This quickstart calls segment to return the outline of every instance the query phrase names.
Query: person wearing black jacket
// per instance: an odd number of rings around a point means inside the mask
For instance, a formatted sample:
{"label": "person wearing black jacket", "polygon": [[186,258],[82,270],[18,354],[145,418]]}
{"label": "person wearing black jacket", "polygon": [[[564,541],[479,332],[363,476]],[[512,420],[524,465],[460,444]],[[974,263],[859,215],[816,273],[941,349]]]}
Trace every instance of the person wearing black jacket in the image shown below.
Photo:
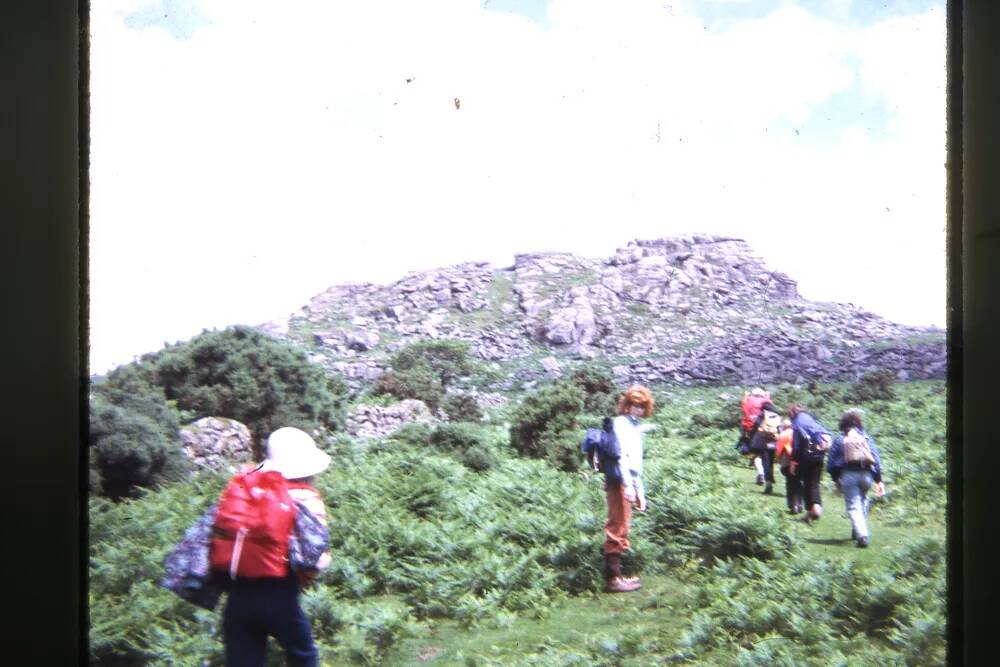
{"label": "person wearing black jacket", "polygon": [[831,433],[799,404],[793,404],[787,412],[794,430],[790,471],[799,477],[802,483],[804,499],[807,509],[806,522],[818,520],[822,514],[822,504],[820,490],[820,484],[825,456],[832,443]]}

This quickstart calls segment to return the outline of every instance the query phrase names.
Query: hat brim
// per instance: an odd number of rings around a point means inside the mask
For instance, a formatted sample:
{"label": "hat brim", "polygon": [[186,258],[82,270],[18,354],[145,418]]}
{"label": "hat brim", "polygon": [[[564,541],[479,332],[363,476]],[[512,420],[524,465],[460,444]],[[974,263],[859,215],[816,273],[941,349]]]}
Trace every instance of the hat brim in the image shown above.
{"label": "hat brim", "polygon": [[286,461],[280,461],[268,458],[262,463],[261,471],[278,471],[287,479],[299,479],[316,475],[325,470],[329,465],[331,458],[329,454],[317,449],[312,451],[309,455],[298,457],[294,460]]}

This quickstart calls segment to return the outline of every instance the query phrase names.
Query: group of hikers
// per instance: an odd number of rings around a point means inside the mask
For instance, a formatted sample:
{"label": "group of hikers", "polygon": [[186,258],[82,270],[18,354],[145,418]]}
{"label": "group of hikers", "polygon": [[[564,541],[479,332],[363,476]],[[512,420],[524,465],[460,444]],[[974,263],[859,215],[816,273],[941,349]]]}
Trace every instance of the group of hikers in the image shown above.
{"label": "group of hikers", "polygon": [[[222,619],[226,666],[264,666],[268,636],[275,636],[292,665],[317,666],[319,655],[308,621],[299,603],[299,590],[330,564],[329,541],[324,503],[311,481],[329,466],[330,456],[319,449],[311,436],[298,428],[282,427],[267,438],[265,461],[255,468],[247,467],[231,479],[217,501],[187,532],[183,541],[167,556],[162,585],[195,604],[213,610],[222,592],[229,593]],[[775,460],[785,478],[788,512],[796,515],[806,509],[806,521],[818,520],[822,513],[820,482],[824,465],[843,494],[857,547],[868,546],[867,495],[870,488],[883,495],[881,458],[873,439],[864,432],[860,413],[856,409],[843,413],[836,438],[799,404],[790,405],[783,420],[765,390],[756,387],[741,399],[744,414],[738,448],[750,458],[766,494],[772,491]],[[641,579],[622,575],[622,554],[630,548],[629,535],[633,508],[641,512],[648,507],[643,480],[643,434],[657,427],[642,421],[652,416],[655,403],[649,388],[634,384],[618,398],[617,416],[605,418],[601,429],[588,429],[582,448],[593,468],[604,473],[607,514],[603,541],[604,573],[607,592],[631,592],[641,588]]]}
{"label": "group of hikers", "polygon": [[[791,404],[784,419],[764,389],[759,387],[746,392],[740,402],[743,414],[737,448],[751,459],[751,464],[757,471],[757,484],[764,485],[764,493],[771,494],[774,482],[773,469],[776,461],[785,480],[788,512],[794,516],[806,510],[805,522],[817,521],[823,513],[820,486],[824,467],[843,496],[852,528],[852,538],[860,549],[867,547],[871,539],[867,519],[870,489],[878,496],[885,494],[880,453],[872,437],[864,431],[861,412],[855,409],[846,411],[841,417],[835,438],[801,403]],[[629,531],[632,506],[641,512],[647,508],[642,477],[643,433],[655,427],[641,423],[641,419],[652,416],[654,401],[648,388],[636,384],[622,394],[618,402],[618,416],[604,421],[602,429],[588,429],[582,448],[593,468],[604,473],[608,512],[603,547],[606,590],[610,592],[632,592],[642,587],[639,577],[623,577],[620,555],[629,548]]]}
{"label": "group of hikers", "polygon": [[757,472],[757,485],[764,485],[764,493],[771,493],[774,481],[773,466],[777,462],[785,483],[788,512],[794,515],[806,511],[805,522],[818,520],[822,514],[820,484],[824,467],[845,499],[846,510],[852,526],[852,538],[861,549],[867,547],[870,540],[867,518],[870,489],[879,497],[885,493],[880,452],[874,440],[864,429],[861,412],[857,409],[849,409],[841,416],[835,438],[802,404],[795,403],[788,407],[786,418],[782,419],[765,389],[758,387],[745,393],[741,402],[742,414],[741,435],[736,445],[741,454],[747,455]]}

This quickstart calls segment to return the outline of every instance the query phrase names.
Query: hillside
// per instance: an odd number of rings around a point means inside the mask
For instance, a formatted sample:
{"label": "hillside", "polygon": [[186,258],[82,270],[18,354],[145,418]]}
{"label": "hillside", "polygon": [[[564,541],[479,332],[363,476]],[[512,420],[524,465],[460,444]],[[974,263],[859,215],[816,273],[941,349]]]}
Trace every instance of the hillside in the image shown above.
{"label": "hillside", "polygon": [[946,370],[945,333],[942,329],[899,325],[850,304],[808,301],[799,296],[795,279],[768,268],[743,239],[695,234],[685,237],[633,241],[607,258],[581,258],[568,253],[537,253],[517,255],[513,266],[495,269],[484,263],[469,263],[408,275],[390,285],[350,284],[332,286],[285,320],[271,321],[258,328],[306,346],[313,360],[357,386],[380,375],[385,358],[408,341],[420,338],[450,338],[470,341],[475,355],[505,370],[499,390],[521,389],[584,360],[607,367],[619,383],[638,381],[654,384],[742,384],[813,379],[828,381],[854,380],[873,368],[892,369],[903,379],[943,379]]}

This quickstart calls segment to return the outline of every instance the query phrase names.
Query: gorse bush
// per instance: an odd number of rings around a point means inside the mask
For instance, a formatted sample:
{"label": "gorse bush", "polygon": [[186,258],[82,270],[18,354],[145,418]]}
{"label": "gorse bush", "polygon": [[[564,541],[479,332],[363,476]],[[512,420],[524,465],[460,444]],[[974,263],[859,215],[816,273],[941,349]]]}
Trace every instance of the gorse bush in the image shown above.
{"label": "gorse bush", "polygon": [[580,463],[578,423],[577,419],[585,404],[585,393],[575,385],[563,382],[543,386],[526,396],[517,408],[512,420],[510,431],[510,442],[513,448],[524,456],[545,459],[560,469],[570,471],[578,468]]}
{"label": "gorse bush", "polygon": [[459,422],[440,425],[431,432],[429,442],[432,448],[436,451],[453,454],[465,465],[475,471],[481,472],[493,467],[498,461],[498,457],[482,429],[472,424]]}
{"label": "gorse bush", "polygon": [[483,419],[484,414],[474,396],[467,394],[456,394],[448,393],[441,403],[441,407],[451,421],[478,422]]}
{"label": "gorse bush", "polygon": [[452,340],[420,340],[407,345],[395,353],[390,361],[390,367],[397,372],[407,371],[426,365],[444,388],[448,387],[456,381],[477,371],[478,365],[469,354],[469,345],[468,341]]}
{"label": "gorse bush", "polygon": [[219,331],[204,332],[187,342],[169,346],[150,358],[157,383],[164,388],[167,398],[176,401],[178,408],[189,412],[193,417],[218,416],[234,419],[246,425],[253,433],[257,456],[262,454],[261,445],[272,431],[283,426],[294,426],[307,431],[322,427],[333,431],[343,427],[346,389],[342,381],[325,373],[321,368],[309,362],[304,352],[249,327],[238,326]]}
{"label": "gorse bush", "polygon": [[582,366],[571,373],[567,381],[580,388],[584,394],[584,411],[590,414],[605,416],[616,414],[619,391],[611,374],[603,370],[589,366]]}
{"label": "gorse bush", "polygon": [[378,377],[371,391],[374,395],[389,395],[399,400],[412,399],[422,400],[432,411],[437,410],[445,395],[444,388],[438,376],[433,370],[428,363],[422,360],[418,360],[404,370],[390,370]]}
{"label": "gorse bush", "polygon": [[889,401],[894,399],[896,395],[895,389],[896,379],[895,373],[890,370],[883,369],[865,373],[860,380],[849,388],[845,393],[843,397],[845,401],[856,403],[865,403],[873,401]]}
{"label": "gorse bush", "polygon": [[446,396],[446,389],[457,381],[480,371],[480,365],[470,357],[468,342],[455,340],[420,340],[407,345],[395,353],[389,361],[390,370],[379,377],[372,390],[373,394],[390,395],[398,399],[422,399],[433,411],[442,408],[451,416],[450,408],[460,415],[472,415],[472,408],[463,399]]}
{"label": "gorse bush", "polygon": [[152,375],[148,368],[127,366],[112,371],[105,380],[94,384],[89,409],[89,437],[90,491],[114,498],[135,496],[141,488],[154,488],[162,483],[182,480],[190,469],[189,461],[182,455],[177,410],[167,401],[162,389],[150,382]]}

